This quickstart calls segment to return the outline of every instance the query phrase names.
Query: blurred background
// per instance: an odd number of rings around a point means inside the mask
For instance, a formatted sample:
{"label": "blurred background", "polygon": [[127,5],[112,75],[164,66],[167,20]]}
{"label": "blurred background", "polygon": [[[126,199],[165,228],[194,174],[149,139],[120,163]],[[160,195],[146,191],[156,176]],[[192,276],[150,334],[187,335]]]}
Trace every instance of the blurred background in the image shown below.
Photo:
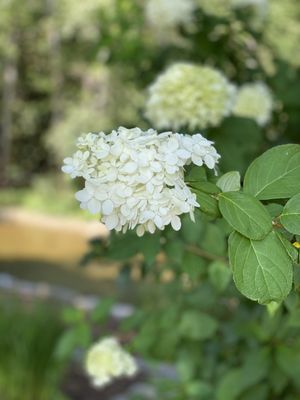
{"label": "blurred background", "polygon": [[[223,156],[222,172],[234,169],[244,171],[251,160],[273,145],[300,141],[300,3],[296,0],[146,0],[25,0],[0,0],[0,309],[0,397],[5,400],[84,399],[144,399],[153,398],[186,400],[203,398],[214,399],[208,383],[218,382],[211,376],[202,379],[200,387],[193,383],[185,356],[189,343],[177,358],[175,348],[166,353],[161,349],[153,350],[147,340],[152,336],[167,343],[170,339],[162,328],[159,334],[151,326],[136,347],[145,358],[161,360],[162,375],[173,376],[175,363],[183,365],[185,380],[190,386],[172,391],[177,384],[166,385],[164,397],[153,397],[153,387],[144,384],[144,371],[132,382],[119,382],[101,392],[92,388],[80,366],[81,351],[101,332],[117,333],[126,344],[138,327],[133,324],[121,329],[122,321],[133,315],[135,307],[152,304],[152,297],[162,281],[166,283],[175,280],[169,265],[158,278],[142,279],[147,273],[138,260],[129,263],[121,247],[114,246],[111,257],[104,257],[102,250],[108,236],[106,229],[96,219],[79,209],[74,193],[78,185],[60,172],[63,159],[74,152],[76,139],[82,133],[102,131],[109,132],[119,126],[147,128],[152,127],[144,113],[149,84],[173,62],[184,61],[216,67],[237,86],[250,82],[262,81],[268,86],[273,98],[273,113],[269,123],[263,128],[252,119],[227,118],[217,127],[200,130],[203,134],[215,140],[217,149]],[[291,394],[282,383],[282,391],[256,391],[246,397],[223,397],[223,399],[279,399],[296,400],[300,398],[299,385]],[[206,251],[210,250],[219,234],[214,227],[203,242]],[[216,252],[220,260],[223,256],[219,246]],[[194,344],[204,339],[195,335]],[[127,244],[136,240],[130,235]],[[156,241],[147,245],[155,249]],[[260,317],[261,311],[250,310]]]}

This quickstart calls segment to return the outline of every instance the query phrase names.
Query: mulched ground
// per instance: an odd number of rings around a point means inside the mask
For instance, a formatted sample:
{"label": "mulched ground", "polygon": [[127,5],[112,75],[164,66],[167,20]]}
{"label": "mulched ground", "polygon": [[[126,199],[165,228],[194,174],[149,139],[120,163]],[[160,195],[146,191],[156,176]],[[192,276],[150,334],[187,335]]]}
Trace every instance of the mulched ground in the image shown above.
{"label": "mulched ground", "polygon": [[84,375],[84,372],[77,367],[73,365],[68,372],[62,384],[62,390],[65,395],[71,400],[111,400],[114,396],[124,394],[135,384],[142,381],[146,377],[141,374],[137,375],[134,379],[121,379],[114,382],[113,384],[102,389],[96,389],[92,387],[88,377]]}

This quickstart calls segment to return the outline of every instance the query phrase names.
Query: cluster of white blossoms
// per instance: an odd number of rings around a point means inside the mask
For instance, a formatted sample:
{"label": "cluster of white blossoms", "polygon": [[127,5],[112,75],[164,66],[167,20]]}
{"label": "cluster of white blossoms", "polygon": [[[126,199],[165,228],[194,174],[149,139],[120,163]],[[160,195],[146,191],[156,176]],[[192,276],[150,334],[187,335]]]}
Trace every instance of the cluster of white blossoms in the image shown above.
{"label": "cluster of white blossoms", "polygon": [[235,105],[233,111],[234,114],[238,116],[250,118],[256,120],[257,124],[261,126],[265,126],[269,122],[271,118],[273,107],[273,98],[271,93],[268,87],[264,83],[260,82],[244,84],[238,91]]}
{"label": "cluster of white blossoms", "polygon": [[231,113],[235,98],[235,88],[220,71],[208,66],[202,66],[186,63],[176,63],[170,67],[163,73],[159,75],[155,82],[150,86],[148,99],[146,103],[145,115],[154,126],[159,129],[171,128],[176,130],[182,127],[187,127],[192,130],[197,129],[202,129],[219,125],[223,119]]}
{"label": "cluster of white blossoms", "polygon": [[108,384],[115,379],[126,376],[130,377],[136,374],[137,370],[138,370],[137,365],[133,357],[122,348],[116,338],[112,337],[108,337],[102,339],[91,347],[87,353],[85,363],[85,367],[86,371],[91,378],[95,387],[102,387]]}
{"label": "cluster of white blossoms", "polygon": [[269,3],[269,14],[264,31],[266,41],[273,49],[276,53],[278,57],[295,67],[300,67],[300,13],[299,0],[271,0]]}
{"label": "cluster of white blossoms", "polygon": [[184,166],[193,163],[199,166],[205,165],[210,169],[214,169],[220,157],[213,145],[213,142],[207,140],[200,133],[192,136],[169,132],[159,133],[152,129],[144,131],[138,128],[129,129],[121,127],[108,134],[101,132],[96,134],[90,133],[78,139],[77,143],[78,151],[71,157],[66,158],[62,170],[73,178],[82,176],[85,180],[85,188],[74,195],[81,204],[81,208],[89,210],[93,214],[99,213],[102,221],[108,229],[125,232],[129,229],[135,229],[139,236],[143,235],[145,231],[152,233],[157,229],[162,230],[170,223],[174,230],[179,230],[181,226],[179,215],[189,212],[192,220],[195,207],[199,207],[195,196],[184,182]]}
{"label": "cluster of white blossoms", "polygon": [[156,27],[164,30],[168,29],[172,29],[180,25],[187,25],[191,23],[193,14],[195,7],[194,0],[147,0],[145,10],[146,19],[151,26]]}
{"label": "cluster of white blossoms", "polygon": [[226,17],[230,15],[232,11],[233,5],[233,0],[196,0],[199,6],[205,14],[212,16],[219,17]]}
{"label": "cluster of white blossoms", "polygon": [[246,7],[251,7],[259,11],[264,13],[267,6],[268,0],[195,0],[198,5],[202,10],[205,14],[216,17],[220,18],[224,18],[228,17],[232,14],[235,9],[240,9]]}

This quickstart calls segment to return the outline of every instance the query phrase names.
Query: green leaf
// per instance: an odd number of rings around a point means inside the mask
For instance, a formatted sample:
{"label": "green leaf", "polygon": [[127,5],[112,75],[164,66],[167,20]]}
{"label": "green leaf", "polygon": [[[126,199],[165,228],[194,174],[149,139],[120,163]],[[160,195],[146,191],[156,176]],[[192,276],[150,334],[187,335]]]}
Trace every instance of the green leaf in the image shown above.
{"label": "green leaf", "polygon": [[90,315],[91,320],[96,323],[104,323],[109,318],[111,310],[113,306],[114,302],[114,300],[110,298],[105,298],[96,305],[96,306],[92,311]]}
{"label": "green leaf", "polygon": [[150,265],[154,262],[156,257],[159,252],[161,247],[160,242],[160,235],[156,233],[157,234],[146,234],[139,238],[135,238],[138,246],[138,250],[143,253],[146,262]]}
{"label": "green leaf", "polygon": [[72,329],[66,331],[61,337],[57,345],[55,356],[62,360],[70,357],[73,351],[80,346],[84,348],[88,347],[92,340],[90,327],[86,323],[82,323],[77,325]]}
{"label": "green leaf", "polygon": [[200,247],[204,250],[216,255],[224,256],[227,252],[227,235],[221,227],[213,223],[208,223],[207,227],[204,235],[199,242]]}
{"label": "green leaf", "polygon": [[219,194],[219,208],[223,216],[230,225],[241,234],[251,239],[258,240],[262,239],[272,230],[272,221],[271,217],[263,205],[255,197],[239,192],[228,192]]}
{"label": "green leaf", "polygon": [[266,208],[270,214],[272,218],[273,219],[279,217],[283,209],[283,206],[279,204],[275,203],[271,203],[266,205]]}
{"label": "green leaf", "polygon": [[245,118],[229,117],[224,120],[221,126],[210,132],[210,136],[218,145],[218,147],[221,151],[222,156],[220,160],[220,167],[222,171],[226,171],[238,170],[244,172],[256,155],[263,142],[263,136],[260,128],[255,121]]}
{"label": "green leaf", "polygon": [[258,385],[250,388],[245,394],[244,393],[240,399],[241,400],[254,400],[252,399],[259,400],[265,400],[268,398],[269,390],[270,392],[269,385],[265,383],[262,383]]}
{"label": "green leaf", "polygon": [[197,190],[199,190],[202,192],[209,194],[215,194],[215,195],[221,192],[221,191],[218,186],[211,182],[201,182],[194,184],[190,185]]}
{"label": "green leaf", "polygon": [[216,194],[220,193],[220,189],[214,184],[210,182],[197,182],[199,183],[194,183],[190,185],[192,191],[196,194],[198,203],[200,204],[200,211],[201,211],[215,218],[220,217],[220,212],[218,206],[218,202],[216,198]]}
{"label": "green leaf", "polygon": [[300,290],[300,266],[299,264],[295,264],[294,267],[294,285],[295,291],[299,292]]}
{"label": "green leaf", "polygon": [[183,243],[180,239],[176,239],[172,240],[168,240],[165,245],[164,248],[166,254],[169,259],[173,261],[177,264],[181,264],[182,262],[184,252],[184,248]]}
{"label": "green leaf", "polygon": [[182,266],[183,271],[187,273],[191,278],[192,279],[197,279],[206,269],[206,263],[204,259],[199,257],[199,256],[194,254],[189,251],[185,251],[183,259]]}
{"label": "green leaf", "polygon": [[202,340],[207,339],[213,336],[217,329],[218,325],[216,320],[208,315],[204,313],[195,311],[186,311],[183,315],[179,325],[179,331],[182,337],[195,340]]}
{"label": "green leaf", "polygon": [[278,232],[277,231],[277,235],[280,240],[285,248],[287,253],[290,257],[291,259],[294,263],[297,262],[298,258],[298,250],[286,239],[282,233]]}
{"label": "green leaf", "polygon": [[190,243],[194,244],[198,243],[201,238],[202,237],[205,230],[206,224],[205,220],[204,222],[203,216],[199,213],[195,214],[195,222],[191,221],[190,216],[186,214],[182,216],[182,223],[181,234],[183,239],[185,243]]}
{"label": "green leaf", "polygon": [[269,150],[253,161],[246,173],[244,180],[244,191],[256,197],[261,200],[288,198],[300,192],[300,145],[294,144],[288,144],[275,147]]}
{"label": "green leaf", "polygon": [[241,187],[241,182],[240,184],[241,178],[240,173],[237,171],[233,171],[226,173],[218,179],[218,180],[216,184],[223,192],[235,191],[239,191]]}
{"label": "green leaf", "polygon": [[214,261],[209,265],[209,269],[208,271],[210,280],[212,284],[216,289],[217,290],[221,292],[225,290],[228,285],[230,281],[232,276],[232,272],[231,271],[225,263],[221,261]]}
{"label": "green leaf", "polygon": [[233,277],[238,290],[248,298],[264,304],[274,301],[280,302],[286,298],[290,291],[292,286],[292,277],[293,275],[292,262],[277,234],[272,231],[265,239],[258,241],[250,240],[236,232],[232,233],[229,238],[229,257],[233,272]]}
{"label": "green leaf", "polygon": [[218,201],[213,197],[209,194],[207,194],[198,190],[194,190],[195,193],[197,198],[197,201],[200,205],[200,211],[210,216],[215,218],[220,217],[220,212],[218,206]]}
{"label": "green leaf", "polygon": [[220,382],[217,392],[216,400],[235,400],[247,389],[257,384],[267,376],[270,364],[270,357],[268,349],[259,349],[254,351],[248,355],[245,362],[242,367],[229,370],[223,377]]}
{"label": "green leaf", "polygon": [[185,387],[185,392],[186,390],[187,395],[194,399],[208,400],[212,398],[213,390],[212,386],[207,383],[208,382],[202,381],[193,381],[188,383]]}
{"label": "green leaf", "polygon": [[[285,229],[290,232],[294,234],[300,234],[300,193],[298,193],[289,200],[286,204],[280,217],[280,220]],[[298,179],[300,180],[300,175]]]}
{"label": "green leaf", "polygon": [[185,175],[185,181],[188,182],[193,182],[206,181],[207,177],[205,168],[203,167],[196,166],[192,164],[188,167],[188,169]]}
{"label": "green leaf", "polygon": [[282,346],[278,347],[276,355],[276,360],[277,364],[283,373],[289,376],[294,382],[300,389],[300,383],[299,379],[300,373],[300,348],[298,344],[298,348],[295,346],[291,347],[287,347],[282,345]]}

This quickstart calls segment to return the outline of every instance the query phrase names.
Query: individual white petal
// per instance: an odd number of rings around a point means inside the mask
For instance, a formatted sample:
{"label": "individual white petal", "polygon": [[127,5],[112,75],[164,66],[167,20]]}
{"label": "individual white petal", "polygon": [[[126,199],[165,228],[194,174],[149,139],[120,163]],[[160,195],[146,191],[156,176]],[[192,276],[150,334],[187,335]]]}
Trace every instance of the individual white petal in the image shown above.
{"label": "individual white petal", "polygon": [[84,189],[82,190],[81,190],[75,193],[75,197],[78,201],[82,202],[86,202],[91,199],[91,196],[89,192],[85,189]]}
{"label": "individual white petal", "polygon": [[73,172],[74,171],[74,167],[71,165],[63,165],[65,166],[61,166],[63,167],[61,168],[63,172],[69,174]]}
{"label": "individual white petal", "polygon": [[99,213],[101,210],[101,204],[97,199],[93,198],[87,202],[87,207],[90,213],[95,214]]}
{"label": "individual white petal", "polygon": [[66,164],[73,164],[73,158],[72,157],[68,157],[66,158],[62,161]]}
{"label": "individual white petal", "polygon": [[124,165],[124,167],[120,170],[124,173],[132,174],[133,173],[136,171],[138,166],[137,165],[135,162],[129,162]]}
{"label": "individual white petal", "polygon": [[205,163],[209,169],[213,169],[215,166],[215,160],[212,156],[208,155],[207,154],[204,158],[204,161]]}
{"label": "individual white petal", "polygon": [[178,169],[178,167],[177,166],[169,165],[167,164],[165,168],[166,168],[167,173],[172,174],[174,174]]}
{"label": "individual white petal", "polygon": [[174,154],[167,154],[166,157],[166,162],[170,165],[176,165],[178,161],[178,159],[176,155]]}
{"label": "individual white petal", "polygon": [[105,224],[108,229],[111,230],[115,229],[119,222],[119,219],[117,215],[116,214],[112,214],[106,217],[105,218]]}
{"label": "individual white petal", "polygon": [[203,161],[202,157],[195,154],[192,154],[192,161],[195,165],[200,166],[202,166],[203,165]]}
{"label": "individual white petal", "polygon": [[154,190],[154,186],[150,180],[149,182],[147,182],[146,186],[146,190],[151,194],[152,194]]}
{"label": "individual white petal", "polygon": [[101,188],[97,188],[94,193],[94,197],[98,200],[103,201],[107,199],[108,195],[108,193]]}
{"label": "individual white petal", "polygon": [[179,145],[178,141],[175,137],[171,137],[173,138],[170,138],[167,144],[168,150],[171,152],[176,151],[178,149]]}
{"label": "individual white petal", "polygon": [[139,225],[136,230],[137,236],[141,237],[142,236],[144,235],[145,231],[145,229],[143,225]]}
{"label": "individual white petal", "polygon": [[172,228],[176,231],[180,230],[181,226],[181,222],[180,218],[176,215],[174,216],[173,216],[171,220],[171,224]]}
{"label": "individual white petal", "polygon": [[179,157],[186,160],[187,159],[191,157],[191,152],[190,152],[185,149],[179,149],[176,153],[178,157]]}
{"label": "individual white petal", "polygon": [[155,232],[156,228],[154,223],[152,222],[154,221],[148,221],[147,226],[148,231],[152,234]]}
{"label": "individual white petal", "polygon": [[85,186],[86,191],[92,195],[93,195],[95,191],[97,188],[97,186],[91,182],[90,181],[86,181]]}
{"label": "individual white petal", "polygon": [[154,222],[156,226],[160,229],[164,228],[163,227],[163,225],[162,218],[158,215],[156,215],[154,218]]}
{"label": "individual white petal", "polygon": [[156,172],[158,173],[162,171],[162,166],[160,162],[154,161],[152,162],[151,163],[151,169]]}
{"label": "individual white petal", "polygon": [[112,213],[114,209],[114,205],[112,201],[108,199],[106,200],[102,203],[102,212],[104,215],[108,215]]}

